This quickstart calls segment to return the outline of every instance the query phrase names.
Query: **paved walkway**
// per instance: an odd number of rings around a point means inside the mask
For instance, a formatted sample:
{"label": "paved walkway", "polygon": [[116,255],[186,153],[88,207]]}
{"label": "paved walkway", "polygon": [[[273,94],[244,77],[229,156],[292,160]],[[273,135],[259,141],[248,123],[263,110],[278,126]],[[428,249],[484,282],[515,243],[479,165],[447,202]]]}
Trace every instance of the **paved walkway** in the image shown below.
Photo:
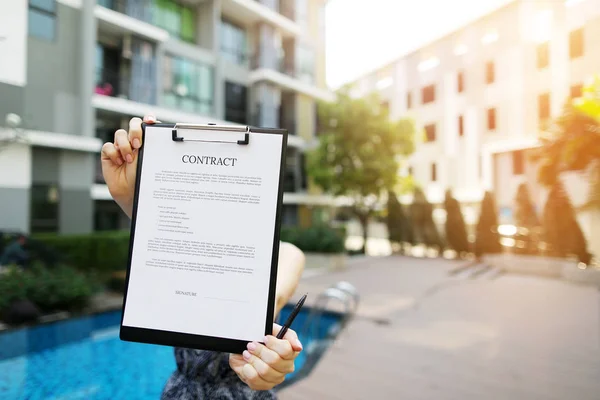
{"label": "paved walkway", "polygon": [[297,293],[308,291],[313,295],[336,281],[345,280],[355,285],[363,296],[358,315],[309,378],[279,393],[282,400],[319,399],[386,399],[469,400],[473,399],[550,400],[596,400],[600,398],[600,292],[594,288],[578,286],[555,280],[499,274],[482,269],[478,275],[469,271],[456,274],[449,273],[461,264],[439,259],[416,259],[395,257],[358,259],[347,271],[309,277],[303,280]]}

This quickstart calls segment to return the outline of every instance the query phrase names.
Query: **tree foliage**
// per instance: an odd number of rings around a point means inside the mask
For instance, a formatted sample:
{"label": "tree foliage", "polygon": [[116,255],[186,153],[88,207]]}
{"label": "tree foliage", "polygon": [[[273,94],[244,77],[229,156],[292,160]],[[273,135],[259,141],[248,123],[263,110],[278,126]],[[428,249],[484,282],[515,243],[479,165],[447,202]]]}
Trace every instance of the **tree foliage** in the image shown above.
{"label": "tree foliage", "polygon": [[533,153],[533,160],[539,162],[538,179],[542,184],[551,187],[557,182],[560,174],[566,171],[583,171],[600,160],[600,77],[597,77],[593,82],[584,88],[582,97],[567,101],[563,108],[563,112],[550,126],[540,139],[542,146]]}
{"label": "tree foliage", "polygon": [[391,122],[386,107],[381,106],[381,102],[376,95],[359,99],[352,99],[346,91],[340,91],[335,102],[319,104],[319,119],[321,128],[318,145],[315,150],[309,153],[307,158],[308,172],[314,183],[330,194],[349,198],[352,202],[351,209],[361,222],[365,236],[367,223],[380,199],[381,195],[394,188],[398,177],[398,157],[411,154],[414,150],[415,127],[413,121],[406,119]]}
{"label": "tree foliage", "polygon": [[575,212],[563,186],[559,181],[552,186],[545,205],[543,226],[544,230],[544,236],[547,247],[548,253],[555,256],[564,257],[571,255],[577,256],[580,262],[588,264],[592,255],[588,254],[586,241],[582,231],[575,217]]}
{"label": "tree foliage", "polygon": [[469,243],[465,223],[459,202],[454,198],[451,191],[447,189],[445,196],[444,205],[446,212],[445,233],[446,241],[450,247],[460,255],[469,252]]}
{"label": "tree foliage", "polygon": [[498,231],[498,227],[497,210],[494,198],[492,192],[486,192],[482,201],[479,219],[476,229],[476,233],[475,254],[479,257],[485,254],[496,254],[501,252],[502,248]]}

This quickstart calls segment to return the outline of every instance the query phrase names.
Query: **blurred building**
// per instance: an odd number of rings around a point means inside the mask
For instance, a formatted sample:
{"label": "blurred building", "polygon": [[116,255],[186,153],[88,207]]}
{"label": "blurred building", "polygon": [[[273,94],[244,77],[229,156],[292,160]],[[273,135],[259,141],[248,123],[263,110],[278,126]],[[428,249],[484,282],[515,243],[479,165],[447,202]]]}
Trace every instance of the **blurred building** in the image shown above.
{"label": "blurred building", "polygon": [[[319,198],[309,194],[304,169],[304,150],[316,134],[316,100],[331,98],[325,83],[324,13],[326,0],[13,0],[2,3],[0,17],[0,126],[4,125],[4,115],[13,112],[22,118],[20,141],[9,146],[0,142],[0,230],[16,230],[28,232],[49,231],[69,233],[128,227],[128,221],[112,200],[102,178],[99,152],[104,141],[112,141],[115,130],[128,127],[129,118],[152,113],[163,122],[238,124],[287,128],[290,133],[286,167],[283,221],[288,224],[308,223],[311,205]],[[0,128],[4,136],[12,134],[9,128]]]}
{"label": "blurred building", "polygon": [[415,152],[404,166],[400,174],[410,174],[423,186],[430,201],[438,204],[443,201],[444,191],[450,187],[463,206],[468,222],[475,223],[479,212],[478,205],[484,190],[494,190],[502,220],[510,222],[517,186],[522,182],[527,182],[540,212],[543,206],[544,190],[536,183],[536,167],[527,161],[526,152],[537,146],[541,123],[559,115],[565,101],[580,94],[583,83],[595,73],[600,73],[600,0],[540,1],[515,0],[501,8],[351,83],[352,95],[362,96],[375,91],[381,95],[393,118],[408,116],[414,118],[422,132]]}

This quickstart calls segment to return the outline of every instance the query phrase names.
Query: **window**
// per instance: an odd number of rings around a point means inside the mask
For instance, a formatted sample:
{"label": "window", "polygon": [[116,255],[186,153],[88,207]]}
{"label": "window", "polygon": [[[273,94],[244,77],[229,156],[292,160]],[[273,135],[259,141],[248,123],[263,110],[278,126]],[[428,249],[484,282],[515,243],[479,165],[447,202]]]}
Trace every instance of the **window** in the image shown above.
{"label": "window", "polygon": [[190,7],[181,5],[171,0],[154,0],[154,8],[152,12],[153,18],[153,23],[157,26],[167,31],[172,35],[188,42],[195,42],[195,17],[193,9]]}
{"label": "window", "polygon": [[29,35],[50,41],[54,40],[56,33],[56,4],[55,0],[29,0],[28,19],[28,23]]}
{"label": "window", "polygon": [[538,113],[539,119],[543,121],[544,120],[548,119],[550,116],[550,95],[549,93],[545,93],[538,96]]}
{"label": "window", "polygon": [[33,184],[31,188],[31,214],[30,227],[32,233],[45,232],[57,232],[59,227],[59,193],[57,185],[47,184]]}
{"label": "window", "polygon": [[520,175],[524,174],[525,164],[525,160],[524,153],[521,149],[521,151],[514,151],[512,154],[513,170],[513,174],[516,175]]}
{"label": "window", "polygon": [[436,125],[434,124],[428,124],[430,125],[426,125],[424,129],[425,129],[426,137],[426,142],[432,142],[436,140]]}
{"label": "window", "polygon": [[545,43],[539,44],[537,47],[537,68],[539,69],[543,69],[548,67],[549,63],[549,43],[547,42]]}
{"label": "window", "polygon": [[164,93],[163,100],[166,106],[188,112],[193,112],[207,115],[212,114],[213,108],[214,91],[213,82],[213,69],[209,66],[182,58],[169,56],[164,56],[164,63],[163,90]]}
{"label": "window", "polygon": [[463,115],[460,115],[458,118],[458,132],[460,137],[464,136],[464,128]]}
{"label": "window", "polygon": [[569,48],[570,58],[573,59],[583,56],[584,52],[584,45],[583,28],[570,32],[569,37]]}
{"label": "window", "polygon": [[241,124],[247,124],[247,89],[245,86],[229,82],[225,82],[225,120]]}
{"label": "window", "polygon": [[460,71],[457,76],[457,85],[458,93],[462,93],[464,90],[464,72],[462,71]]}
{"label": "window", "polygon": [[582,84],[579,84],[571,86],[570,91],[570,95],[571,99],[578,98],[582,96],[582,91],[583,89]]}
{"label": "window", "polygon": [[315,61],[314,52],[312,48],[308,46],[300,45],[296,48],[296,77],[303,82],[311,84],[314,83],[315,67]]}
{"label": "window", "polygon": [[412,96],[411,92],[408,92],[407,95],[406,99],[407,103],[407,109],[411,109],[412,107]]}
{"label": "window", "polygon": [[485,78],[487,84],[491,84],[494,83],[495,79],[495,69],[494,62],[490,61],[486,63],[486,67]]}
{"label": "window", "polygon": [[233,63],[244,65],[248,62],[247,47],[247,37],[245,29],[230,22],[223,20],[221,23],[221,53],[223,57]]}
{"label": "window", "polygon": [[422,88],[422,104],[427,104],[435,101],[435,85],[429,85]]}
{"label": "window", "polygon": [[436,163],[432,163],[431,168],[431,180],[432,182],[436,182],[437,180],[437,168]]}
{"label": "window", "polygon": [[496,129],[496,110],[495,108],[491,108],[487,110],[487,122],[488,130],[492,131]]}

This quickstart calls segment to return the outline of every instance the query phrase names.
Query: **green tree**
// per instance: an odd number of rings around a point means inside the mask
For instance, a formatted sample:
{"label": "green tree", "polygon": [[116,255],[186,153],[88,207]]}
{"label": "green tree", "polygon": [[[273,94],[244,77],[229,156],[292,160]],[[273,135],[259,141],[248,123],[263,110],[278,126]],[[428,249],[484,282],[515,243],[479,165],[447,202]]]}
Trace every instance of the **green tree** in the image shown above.
{"label": "green tree", "polygon": [[338,93],[336,101],[332,103],[323,103],[319,105],[319,117],[321,129],[317,148],[309,153],[307,159],[308,172],[313,182],[331,195],[345,197],[351,200],[351,210],[361,223],[363,230],[363,253],[366,249],[367,229],[368,223],[381,199],[381,195],[394,188],[398,178],[398,157],[411,154],[414,150],[415,127],[413,121],[406,119],[391,121],[386,107],[381,106],[381,100],[375,95],[360,99],[353,99],[348,94],[346,89]]}
{"label": "green tree", "polygon": [[478,223],[476,229],[475,255],[479,258],[485,254],[494,254],[501,253],[502,249],[499,236],[498,229],[497,211],[495,201],[492,192],[485,192],[485,194],[481,204],[481,209]]}
{"label": "green tree", "polygon": [[575,216],[575,212],[563,186],[561,182],[557,181],[552,187],[549,194],[545,205],[543,226],[544,230],[544,236],[548,253],[553,256],[564,257],[571,255],[576,255],[580,262],[589,264],[591,257],[587,250],[587,246],[585,238]]}
{"label": "green tree", "polygon": [[522,247],[518,246],[516,251],[531,254],[537,253],[538,247],[538,230],[540,223],[533,203],[530,196],[526,182],[519,185],[515,199],[515,223],[518,229],[516,239],[525,243]]}
{"label": "green tree", "polygon": [[412,225],[410,219],[401,203],[398,200],[396,195],[392,190],[388,194],[387,217],[386,224],[387,222],[388,233],[390,242],[399,244],[402,253],[405,254],[405,244],[414,244]]}
{"label": "green tree", "polygon": [[459,202],[453,197],[451,190],[446,190],[444,205],[446,212],[446,216],[445,229],[446,241],[451,248],[455,251],[459,257],[469,252],[469,243],[467,235],[466,227]]}
{"label": "green tree", "polygon": [[433,207],[431,203],[429,203],[421,188],[416,188],[414,192],[413,199],[410,209],[412,224],[415,235],[415,239],[416,243],[421,243],[429,247],[433,247],[440,251],[443,249],[444,245],[441,237],[433,219]]}

